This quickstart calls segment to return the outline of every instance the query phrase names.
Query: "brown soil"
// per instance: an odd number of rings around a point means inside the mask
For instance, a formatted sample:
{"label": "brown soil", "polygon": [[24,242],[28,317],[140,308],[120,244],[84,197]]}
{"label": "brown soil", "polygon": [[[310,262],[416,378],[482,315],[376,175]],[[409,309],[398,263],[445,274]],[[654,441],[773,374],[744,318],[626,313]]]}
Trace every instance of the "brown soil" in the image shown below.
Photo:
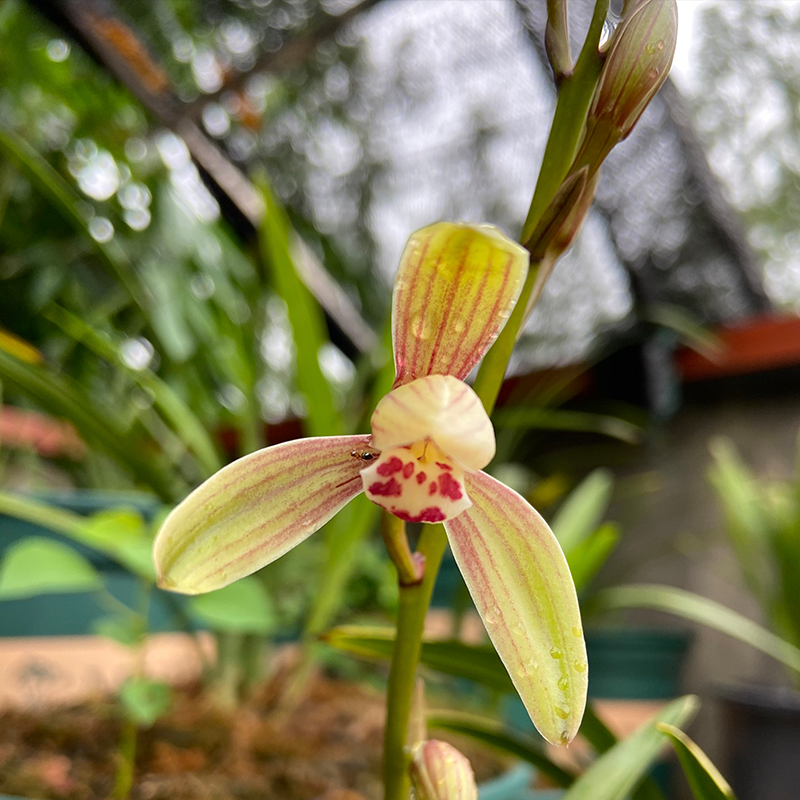
{"label": "brown soil", "polygon": [[[276,706],[284,686],[278,677],[232,714],[220,712],[198,691],[179,691],[170,714],[140,734],[131,800],[373,800],[381,798],[380,767],[384,713],[382,696],[364,687],[320,676],[313,680],[303,701],[289,717]],[[118,709],[110,703],[94,703],[61,710],[4,712],[0,717],[0,792],[40,800],[107,800],[112,793],[121,725]],[[497,772],[498,763],[469,752],[480,779]]]}

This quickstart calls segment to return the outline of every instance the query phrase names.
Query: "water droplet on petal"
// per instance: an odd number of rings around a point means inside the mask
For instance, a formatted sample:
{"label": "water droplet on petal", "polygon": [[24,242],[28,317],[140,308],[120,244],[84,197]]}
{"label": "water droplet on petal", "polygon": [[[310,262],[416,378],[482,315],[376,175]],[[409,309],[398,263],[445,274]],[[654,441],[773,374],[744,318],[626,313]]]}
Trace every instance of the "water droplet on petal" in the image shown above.
{"label": "water droplet on petal", "polygon": [[574,669],[578,672],[582,673],[586,671],[587,667],[587,663],[579,660],[574,661]]}
{"label": "water droplet on petal", "polygon": [[485,621],[487,625],[493,626],[498,624],[500,620],[501,616],[499,607],[495,606],[486,612],[485,617]]}
{"label": "water droplet on petal", "polygon": [[567,677],[561,677],[557,683],[558,687],[563,691],[567,691],[569,687],[569,681]]}
{"label": "water droplet on petal", "polygon": [[[565,720],[569,717],[570,713],[569,707],[563,706],[556,706],[555,711],[556,715],[561,719]],[[563,742],[563,735],[562,740]]]}
{"label": "water droplet on petal", "polygon": [[551,647],[549,652],[551,657],[555,659],[562,659],[563,655],[562,651],[556,647]]}
{"label": "water droplet on petal", "polygon": [[583,634],[581,628],[576,626],[572,628],[572,632],[573,636],[577,638],[581,638]]}
{"label": "water droplet on petal", "polygon": [[562,731],[560,735],[560,739],[562,744],[564,745],[568,745],[570,741],[569,735],[566,731]]}

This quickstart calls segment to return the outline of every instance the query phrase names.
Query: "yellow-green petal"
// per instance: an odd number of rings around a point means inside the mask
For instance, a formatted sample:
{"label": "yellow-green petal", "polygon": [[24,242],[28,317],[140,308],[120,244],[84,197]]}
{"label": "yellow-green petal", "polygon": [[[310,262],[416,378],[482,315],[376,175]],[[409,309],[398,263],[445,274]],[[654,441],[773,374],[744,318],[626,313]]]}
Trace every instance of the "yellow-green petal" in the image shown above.
{"label": "yellow-green petal", "polygon": [[402,256],[395,284],[392,315],[396,386],[427,375],[444,374],[464,379],[479,361],[503,328],[518,298],[527,273],[528,252],[493,226],[442,222],[416,232],[410,237]]}
{"label": "yellow-green petal", "polygon": [[466,485],[473,506],[457,517],[444,523],[454,556],[489,635],[535,725],[544,738],[555,744],[568,744],[577,733],[585,706],[588,680],[587,659],[577,598],[566,560],[555,537],[543,519],[520,495],[483,472],[466,474]]}
{"label": "yellow-green petal", "polygon": [[154,556],[161,587],[188,594],[196,594],[218,589],[267,565],[294,547],[322,526],[363,489],[359,471],[365,466],[358,454],[368,449],[371,437],[360,435],[301,439],[263,449],[237,460],[215,474],[195,490],[168,515],[155,539]]}

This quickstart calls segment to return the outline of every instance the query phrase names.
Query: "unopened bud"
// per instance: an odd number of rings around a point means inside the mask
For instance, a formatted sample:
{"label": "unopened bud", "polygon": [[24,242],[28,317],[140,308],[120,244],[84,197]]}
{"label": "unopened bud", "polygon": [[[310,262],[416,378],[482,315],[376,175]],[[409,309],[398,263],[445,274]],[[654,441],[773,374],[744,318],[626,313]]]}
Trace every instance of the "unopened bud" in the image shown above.
{"label": "unopened bud", "polygon": [[678,19],[676,0],[643,0],[630,11],[617,28],[610,41],[608,51],[588,114],[588,122],[603,120],[619,132],[619,139],[625,138],[633,128],[646,107],[668,76],[676,47]]}
{"label": "unopened bud", "polygon": [[410,769],[411,780],[416,800],[477,800],[478,792],[473,771],[468,759],[450,744],[437,740],[429,740],[418,744],[413,748]]}

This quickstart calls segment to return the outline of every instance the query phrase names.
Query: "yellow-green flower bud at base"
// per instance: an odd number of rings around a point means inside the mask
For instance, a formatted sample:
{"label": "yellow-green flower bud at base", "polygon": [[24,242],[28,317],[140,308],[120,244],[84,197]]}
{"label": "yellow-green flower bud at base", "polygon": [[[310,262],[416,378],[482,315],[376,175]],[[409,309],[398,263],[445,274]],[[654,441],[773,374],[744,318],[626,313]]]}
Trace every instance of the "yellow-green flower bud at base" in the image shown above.
{"label": "yellow-green flower bud at base", "polygon": [[410,769],[411,780],[414,791],[415,800],[477,800],[478,794],[474,774],[468,759],[450,744],[437,740],[429,740],[418,744],[413,748]]}

